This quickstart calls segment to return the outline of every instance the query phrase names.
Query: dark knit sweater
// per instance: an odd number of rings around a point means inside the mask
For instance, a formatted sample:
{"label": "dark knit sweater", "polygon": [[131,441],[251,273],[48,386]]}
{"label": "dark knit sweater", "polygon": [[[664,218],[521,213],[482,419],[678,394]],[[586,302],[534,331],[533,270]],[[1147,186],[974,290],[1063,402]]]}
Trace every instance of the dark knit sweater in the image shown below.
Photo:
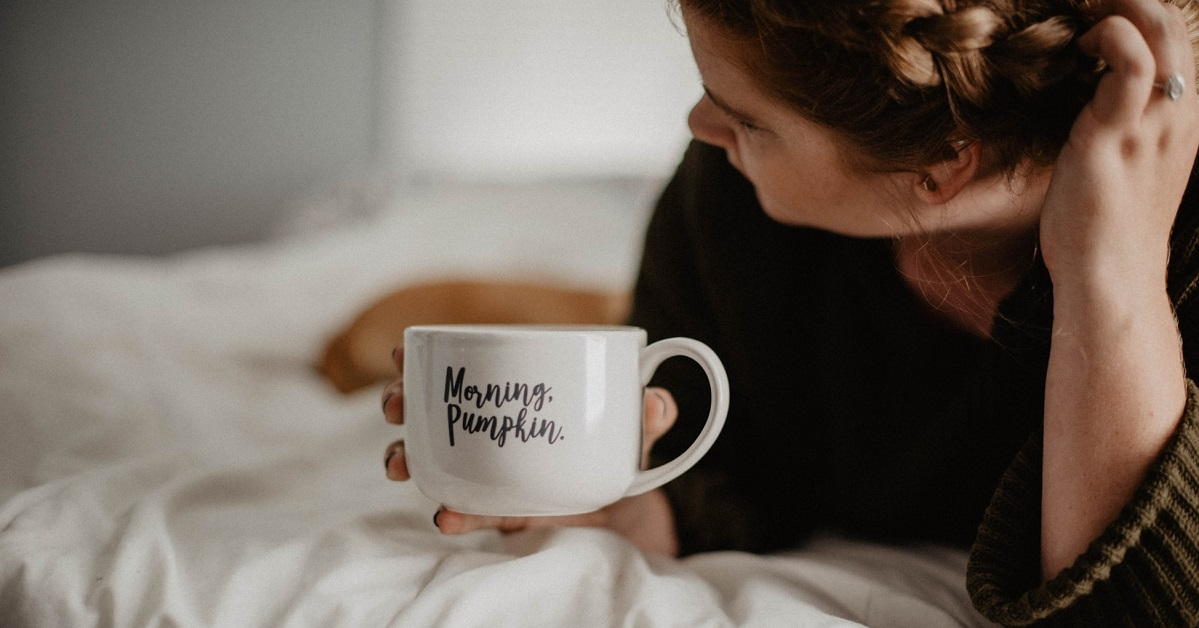
{"label": "dark knit sweater", "polygon": [[[1180,429],[1121,516],[1075,565],[1044,586],[1039,581],[1040,431],[1052,316],[1052,285],[1040,259],[1000,306],[991,339],[980,339],[947,325],[913,294],[896,270],[890,241],[847,238],[816,230],[783,226],[769,219],[758,205],[751,185],[729,166],[721,149],[694,142],[661,199],[649,226],[631,322],[647,329],[651,340],[682,334],[707,342],[724,360],[731,383],[731,407],[724,432],[701,464],[667,486],[684,554],[725,548],[764,552],[797,546],[816,530],[896,543],[932,542],[972,547],[967,585],[978,608],[993,620],[1018,626],[1038,621],[1067,625],[1194,625],[1199,622],[1199,415],[1194,386]],[[1194,294],[1199,271],[1199,209],[1189,189],[1174,230],[1168,286],[1182,329],[1188,374],[1199,367],[1199,305]],[[698,368],[682,360],[669,360],[655,378],[680,401],[680,422],[654,449],[658,459],[675,456],[692,441],[707,413],[707,384]]]}

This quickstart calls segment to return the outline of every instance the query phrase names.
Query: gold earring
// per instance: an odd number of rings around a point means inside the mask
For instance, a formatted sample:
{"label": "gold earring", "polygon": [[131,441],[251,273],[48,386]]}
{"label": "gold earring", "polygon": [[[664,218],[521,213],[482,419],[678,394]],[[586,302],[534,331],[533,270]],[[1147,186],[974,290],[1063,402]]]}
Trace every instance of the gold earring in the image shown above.
{"label": "gold earring", "polygon": [[939,189],[937,184],[930,174],[927,174],[925,178],[922,180],[921,185],[926,191],[930,192],[934,192]]}

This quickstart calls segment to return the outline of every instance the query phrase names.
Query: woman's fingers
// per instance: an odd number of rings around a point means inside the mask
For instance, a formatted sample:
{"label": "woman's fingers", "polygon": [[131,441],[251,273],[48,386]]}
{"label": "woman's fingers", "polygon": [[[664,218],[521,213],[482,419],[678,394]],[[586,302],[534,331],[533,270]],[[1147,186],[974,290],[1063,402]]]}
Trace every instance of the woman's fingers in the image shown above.
{"label": "woman's fingers", "polygon": [[677,419],[678,409],[672,395],[664,389],[655,387],[646,388],[644,399],[644,410],[642,448],[642,467],[648,466],[650,452],[655,442],[671,428]]}
{"label": "woman's fingers", "polygon": [[382,408],[385,419],[388,423],[399,425],[404,423],[404,394],[403,381],[402,377],[390,383],[384,390],[382,397]]}
{"label": "woman's fingers", "polygon": [[1122,16],[1110,16],[1099,22],[1079,39],[1079,46],[1086,53],[1103,59],[1109,71],[1100,79],[1094,99],[1087,105],[1101,124],[1125,124],[1139,121],[1154,90],[1156,63],[1151,50],[1133,23]]}
{"label": "woman's fingers", "polygon": [[399,440],[388,446],[384,456],[384,462],[387,479],[395,481],[406,481],[410,479],[410,474],[406,462],[406,454],[404,441]]}
{"label": "woman's fingers", "polygon": [[389,423],[398,425],[404,423],[403,411],[404,407],[403,398],[403,366],[404,354],[403,345],[399,345],[393,349],[392,358],[400,376],[383,390],[382,407],[385,419]]}
{"label": "woman's fingers", "polygon": [[489,529],[495,529],[501,532],[510,533],[530,528],[554,526],[601,527],[607,522],[608,515],[604,510],[585,514],[547,517],[506,517],[469,515],[441,508],[434,516],[434,522],[442,533],[454,535]]}
{"label": "woman's fingers", "polygon": [[1088,107],[1101,123],[1115,124],[1139,121],[1149,103],[1166,100],[1167,81],[1174,75],[1181,77],[1184,87],[1183,96],[1193,92],[1194,60],[1187,29],[1180,10],[1157,0],[1108,0],[1097,4],[1097,14],[1105,16],[1077,41],[1084,53],[1103,59],[1109,70],[1100,81],[1095,98]]}
{"label": "woman's fingers", "polygon": [[1149,42],[1159,60],[1156,74],[1157,80],[1155,87],[1159,85],[1163,93],[1168,94],[1169,86],[1168,82],[1173,77],[1180,79],[1182,88],[1181,95],[1173,100],[1192,97],[1196,94],[1195,85],[1196,65],[1195,50],[1185,16],[1181,8],[1173,4],[1162,4],[1165,14],[1165,33],[1160,41],[1168,49],[1158,52],[1157,40]]}
{"label": "woman's fingers", "polygon": [[1189,38],[1181,10],[1175,5],[1159,0],[1102,0],[1092,4],[1092,16],[1099,18],[1114,16],[1120,16],[1132,23],[1155,57],[1163,64],[1168,72],[1185,72],[1192,66],[1187,62],[1190,56],[1189,47],[1179,58],[1175,45],[1188,42]]}
{"label": "woman's fingers", "polygon": [[401,344],[394,347],[392,353],[392,359],[398,372],[402,374],[403,373],[404,357],[404,346]]}
{"label": "woman's fingers", "polygon": [[[382,399],[382,408],[386,422],[398,425],[404,423],[403,409],[404,403],[402,370],[403,360],[403,345],[396,347],[391,354],[401,376],[384,388]],[[387,479],[395,481],[406,481],[410,479],[410,475],[406,462],[406,452],[403,440],[398,440],[389,445],[385,452],[384,463]]]}

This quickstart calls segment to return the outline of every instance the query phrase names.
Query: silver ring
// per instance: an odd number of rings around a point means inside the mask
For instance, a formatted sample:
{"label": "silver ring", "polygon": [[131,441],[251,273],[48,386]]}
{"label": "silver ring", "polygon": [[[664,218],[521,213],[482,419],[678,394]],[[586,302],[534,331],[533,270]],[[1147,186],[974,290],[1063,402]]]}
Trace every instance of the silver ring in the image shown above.
{"label": "silver ring", "polygon": [[1162,90],[1170,101],[1178,101],[1183,95],[1186,88],[1186,84],[1181,74],[1177,73],[1173,73],[1169,75],[1164,83],[1155,83],[1153,87]]}

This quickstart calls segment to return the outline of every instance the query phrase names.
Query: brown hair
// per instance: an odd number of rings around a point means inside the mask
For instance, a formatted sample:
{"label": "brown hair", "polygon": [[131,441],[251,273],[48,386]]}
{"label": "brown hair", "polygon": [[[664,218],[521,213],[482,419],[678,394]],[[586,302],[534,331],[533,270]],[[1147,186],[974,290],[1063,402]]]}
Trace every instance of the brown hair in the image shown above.
{"label": "brown hair", "polygon": [[[963,141],[978,141],[987,148],[986,159],[991,167],[1011,173],[1025,158],[1035,164],[1053,163],[1079,111],[1093,95],[1102,63],[1079,52],[1073,42],[1091,23],[1084,10],[1087,0],[677,0],[691,13],[714,24],[740,44],[740,62],[759,86],[806,117],[841,134],[876,168],[916,170],[953,156]],[[1193,36],[1196,22],[1192,0],[1172,0],[1183,7]]]}

